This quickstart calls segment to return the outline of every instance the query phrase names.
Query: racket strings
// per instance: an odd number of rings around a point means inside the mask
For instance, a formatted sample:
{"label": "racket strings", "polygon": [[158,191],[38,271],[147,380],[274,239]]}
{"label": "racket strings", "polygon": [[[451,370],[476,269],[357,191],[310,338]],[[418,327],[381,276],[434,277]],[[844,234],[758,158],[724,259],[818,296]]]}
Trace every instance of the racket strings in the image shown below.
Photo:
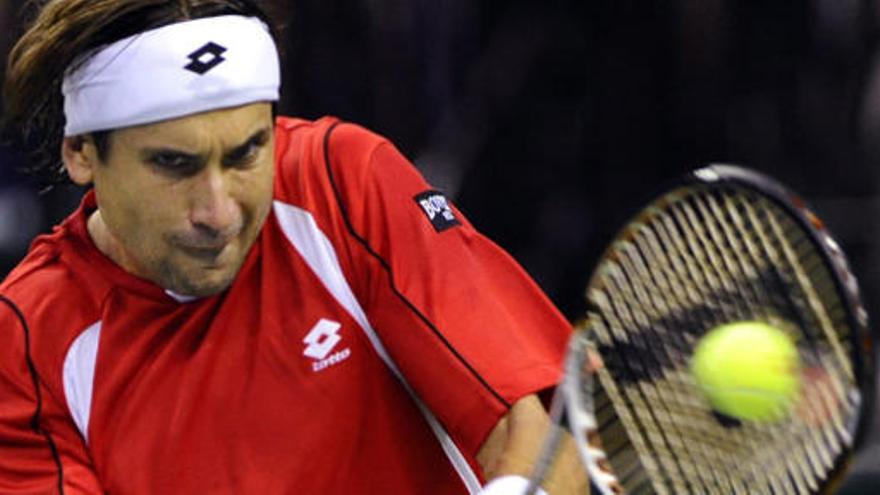
{"label": "racket strings", "polygon": [[[729,480],[719,476],[718,472],[706,468],[712,464],[705,463],[705,459],[713,459],[720,462],[729,457],[729,452],[715,451],[703,448],[700,442],[693,442],[693,436],[705,434],[692,426],[700,417],[690,413],[697,410],[698,403],[693,402],[693,395],[688,392],[686,383],[679,369],[673,367],[672,362],[684,352],[689,352],[693,338],[688,342],[683,333],[670,330],[683,325],[666,317],[670,303],[664,301],[663,294],[667,284],[662,274],[658,272],[651,274],[649,267],[657,263],[645,263],[635,246],[626,246],[627,255],[620,260],[625,272],[629,275],[629,282],[640,295],[635,298],[644,305],[646,317],[654,319],[655,325],[644,327],[650,329],[646,334],[656,333],[655,342],[674,342],[678,345],[665,347],[666,378],[670,388],[663,393],[655,394],[661,397],[667,411],[667,423],[674,423],[672,428],[667,424],[660,424],[660,428],[669,429],[672,434],[668,442],[672,454],[678,453],[678,462],[686,473],[684,479],[696,479],[702,482],[705,489],[717,485],[729,485]],[[653,285],[644,281],[649,278],[659,286],[649,302],[645,294]],[[685,404],[691,407],[674,407],[680,404]],[[619,280],[618,288],[624,282]]]}
{"label": "racket strings", "polygon": [[[661,382],[665,369],[670,369],[672,363],[670,350],[665,348],[663,339],[646,339],[652,334],[648,332],[639,332],[630,335],[632,348],[628,351],[634,359],[629,360],[635,366],[630,366],[630,382],[638,386],[626,388],[630,401],[639,406],[648,407],[644,404],[660,404],[664,407],[650,407],[651,418],[647,419],[659,427],[645,429],[648,441],[658,450],[667,453],[684,447],[679,440],[684,437],[676,428],[683,420],[674,416],[678,411],[667,402],[673,399],[661,393],[656,385]],[[648,328],[648,317],[640,311],[629,311],[624,302],[628,300],[636,300],[644,303],[645,294],[635,290],[622,279],[626,276],[615,265],[610,265],[606,281],[615,287],[610,291],[615,308],[608,312],[609,318],[621,318],[610,322],[613,327]],[[679,492],[685,486],[679,484],[691,476],[691,465],[686,458],[661,454],[658,458],[665,472],[672,474],[669,478],[674,491]],[[622,257],[621,261],[625,266],[628,257]],[[639,309],[636,305],[632,309]]]}
{"label": "racket strings", "polygon": [[[693,230],[693,237],[700,242],[699,248],[711,253],[710,259],[712,266],[719,275],[729,281],[725,288],[734,292],[742,305],[738,306],[734,321],[752,319],[779,320],[772,306],[758,303],[767,295],[756,277],[746,278],[741,275],[747,271],[754,271],[756,276],[760,271],[745,269],[750,266],[748,259],[741,256],[736,236],[729,229],[725,234],[711,208],[711,196],[694,196],[687,202],[682,202],[678,207],[687,213],[687,221]],[[781,481],[775,476],[788,470],[801,492],[807,486],[818,487],[810,475],[809,469],[804,467],[809,460],[803,457],[803,451],[796,452],[794,456],[767,457],[758,444],[752,444],[753,458],[758,459],[765,458],[761,466],[774,465],[776,469],[756,472],[755,479],[774,487],[776,491],[789,491],[790,486],[785,486],[785,476]],[[763,431],[765,438],[769,438],[773,444],[780,444],[789,437],[778,429],[771,428]],[[784,458],[786,463],[773,462]]]}
{"label": "racket strings", "polygon": [[[836,297],[826,296],[821,302],[817,294],[833,294],[834,289],[830,274],[810,274],[816,270],[827,270],[814,253],[807,251],[811,255],[810,268],[799,262],[791,243],[782,244],[782,250],[790,261],[789,265],[779,264],[779,277],[785,279],[788,285],[795,288],[784,292],[792,294],[792,304],[801,309],[799,316],[808,321],[801,321],[799,327],[804,330],[801,348],[801,357],[807,366],[821,369],[833,376],[834,380],[817,382],[819,386],[806,404],[811,410],[817,408],[831,411],[835,409],[831,405],[845,400],[844,383],[852,383],[851,363],[845,357],[845,352],[851,352],[851,349],[843,350],[843,342],[847,342],[849,329],[845,322],[845,316],[839,301]],[[839,414],[831,416],[833,425],[838,429],[839,436],[850,443],[849,435]],[[801,232],[790,227],[789,233],[778,238],[784,239],[797,235],[801,244],[805,241]],[[777,235],[782,231],[779,221],[771,219],[771,226]],[[832,447],[836,444],[838,435],[833,435],[825,439]],[[825,309],[829,307],[836,316],[833,325]],[[796,297],[800,287],[806,288],[800,297]],[[790,273],[786,273],[785,266],[796,268]],[[770,256],[777,256],[774,250],[768,249]],[[821,329],[823,335],[817,335],[817,326]],[[809,316],[816,315],[811,324]],[[795,276],[800,283],[795,285]],[[836,348],[832,356],[831,347]],[[818,292],[815,287],[822,285]]]}
{"label": "racket strings", "polygon": [[[780,243],[780,250],[788,253],[788,264],[776,264],[773,266],[789,266],[793,268],[795,274],[804,273],[800,262],[792,255],[794,251],[791,246],[801,244],[811,246],[806,238],[804,237],[799,229],[792,229],[784,235],[780,235],[781,230],[779,222],[774,215],[768,215],[768,224],[776,233],[775,239],[788,240],[790,241]],[[820,461],[826,465],[826,469],[830,467],[827,459],[829,456],[821,456],[825,449],[808,448],[802,452],[806,452],[806,460],[801,456],[800,470],[805,474],[806,478],[802,479],[796,478],[801,486],[805,481],[812,489],[816,489],[816,483],[814,479],[810,478],[810,468],[815,472],[821,473]],[[800,286],[805,288],[805,292],[809,292],[810,288],[810,279],[800,275],[799,278]],[[763,241],[771,255],[773,254],[768,241],[768,236],[764,235]],[[801,443],[807,439],[799,438],[792,436],[781,436],[782,439],[789,438],[795,439]],[[771,212],[773,210],[765,206],[761,211]],[[816,310],[817,306],[814,299],[811,309]],[[810,251],[803,251],[809,254],[813,254],[812,246]],[[808,429],[807,432],[818,432],[814,429]],[[821,281],[823,277],[815,277],[815,279]],[[804,461],[809,463],[809,467],[805,467]],[[797,303],[799,299],[795,299],[791,302]],[[830,277],[825,277],[825,280],[830,280]],[[807,326],[802,326],[802,328],[810,328]],[[749,203],[743,203],[747,207]],[[754,219],[754,211],[751,212]],[[762,234],[759,228],[758,234]],[[819,259],[814,255],[813,259]],[[821,460],[817,457],[825,457]],[[797,237],[792,236],[797,233]],[[816,312],[822,308],[820,306]]]}
{"label": "racket strings", "polygon": [[[600,422],[600,433],[609,451],[609,460],[630,492],[683,493],[807,493],[816,490],[841,449],[852,440],[843,435],[854,402],[845,398],[851,378],[847,351],[838,338],[847,332],[842,303],[835,299],[832,278],[799,228],[771,203],[734,191],[671,195],[644,214],[602,264],[594,288],[587,294],[595,310],[590,316],[590,326],[606,360],[606,368],[599,371],[596,404],[613,404],[614,413]],[[830,377],[811,392],[830,418],[820,426],[795,419],[778,424],[746,424],[731,428],[719,423],[695,388],[686,363],[698,338],[708,329],[725,322],[759,319],[782,327],[787,320],[806,330],[806,351]],[[619,431],[627,431],[626,442],[619,442]]]}
{"label": "racket strings", "polygon": [[[742,291],[742,287],[735,287],[731,281],[719,276],[724,261],[718,253],[705,247],[701,241],[707,233],[690,228],[696,216],[693,210],[679,205],[673,211],[673,215],[664,217],[659,232],[665,239],[670,239],[669,231],[678,228],[685,234],[673,237],[683,240],[677,244],[679,252],[704,254],[704,256],[683,256],[690,273],[680,274],[671,273],[667,275],[674,280],[673,285],[678,285],[689,275],[697,280],[697,287],[709,286],[710,292],[702,292],[698,300],[700,304],[697,308],[711,307],[711,311],[701,311],[704,322],[707,317],[721,313],[721,320],[734,318],[743,311],[743,307],[730,304],[730,300],[735,301],[742,298],[720,297],[715,302],[709,297],[713,294],[725,295],[735,290]],[[696,458],[697,465],[708,466],[721,466],[725,469],[713,469],[712,473],[718,482],[712,483],[710,478],[704,476],[704,480],[709,482],[706,489],[720,487],[724,492],[733,493],[740,490],[735,481],[726,475],[733,466],[726,466],[732,457],[729,449],[717,449],[713,450],[704,448],[703,455]],[[696,421],[692,420],[686,425],[693,430],[690,440],[699,440],[699,437],[717,436],[707,425],[716,423],[710,418],[701,420],[698,416]],[[728,446],[743,449],[743,442],[719,442],[717,438],[708,444],[697,442],[698,445]],[[674,326],[688,328],[699,328],[692,317],[679,320]],[[682,359],[689,354],[689,349],[681,355]],[[696,339],[692,334],[691,343]],[[686,388],[691,383],[683,383]],[[660,263],[649,263],[656,266]],[[662,280],[662,276],[655,279]],[[692,312],[683,312],[687,315]]]}
{"label": "racket strings", "polygon": [[[743,449],[742,441],[736,438],[722,443],[717,431],[713,431],[714,419],[693,413],[701,411],[702,403],[692,392],[690,378],[683,369],[678,368],[677,388],[688,401],[680,404],[690,408],[690,418],[686,426],[690,431],[688,442],[700,446],[699,455],[694,458],[694,462],[703,468],[710,467],[712,478],[704,475],[704,481],[710,491],[715,487],[721,487],[724,492],[733,493],[739,491],[735,477],[727,476],[733,466],[728,466],[732,451]],[[675,327],[699,328],[712,316],[712,312],[704,310],[714,302],[708,301],[704,291],[699,299],[698,311],[679,311],[679,317],[670,326],[675,334]],[[649,242],[647,247],[637,242],[649,266],[668,266],[668,259],[659,258],[658,242],[650,236],[651,229],[643,228],[642,233]],[[706,251],[707,256],[700,260],[687,258],[691,267],[691,273],[703,274],[693,268],[701,262],[710,264],[716,268],[721,265],[721,257],[715,251]],[[686,231],[687,242],[679,244],[679,249],[693,252],[701,252],[702,246],[695,247],[703,233]],[[730,291],[735,288],[729,283],[723,284],[720,277],[710,271],[705,271],[705,278],[715,290]],[[666,277],[672,279],[671,286],[676,286],[685,283],[681,273],[672,272],[664,273],[660,270],[655,270],[653,280],[660,281]],[[689,344],[678,357],[689,354],[698,335],[689,333]],[[684,218],[693,219],[693,212],[681,208],[678,212],[678,219]],[[669,239],[669,228],[660,227],[659,231],[664,238]],[[718,304],[725,305],[728,298],[723,296]],[[668,217],[663,224],[669,227],[672,223]],[[714,437],[714,441],[706,442],[705,439]],[[714,469],[721,465],[724,469]],[[661,286],[670,284],[661,282]]]}
{"label": "racket strings", "polygon": [[[820,475],[831,466],[822,468],[816,455],[817,450],[813,448],[799,448],[807,439],[800,434],[793,435],[778,428],[774,428],[767,431],[774,444],[782,446],[789,455],[776,457],[759,456],[758,459],[764,458],[764,462],[770,462],[775,468],[774,476],[770,478],[771,486],[775,486],[775,491],[789,492],[791,488],[789,484],[782,489],[779,485],[779,477],[784,483],[790,476],[800,492],[808,487],[811,491],[818,489],[816,474]],[[760,270],[762,281],[781,290],[782,295],[791,293],[780,286],[778,277],[768,276],[768,270]],[[774,220],[767,205],[762,205],[761,211],[768,212],[766,220],[770,225],[778,225]],[[777,306],[782,313],[796,316],[800,313],[785,311],[786,305],[780,305],[777,299]],[[768,253],[773,249],[768,241],[768,236],[763,236],[762,240]],[[755,232],[760,238],[762,234],[761,223],[752,221],[757,227]],[[788,307],[797,306],[798,298],[790,298]],[[771,322],[778,326],[786,326],[776,318],[771,318]],[[748,264],[750,259],[743,256],[742,261]],[[750,203],[744,202],[743,207],[748,208]],[[707,204],[711,201],[711,196],[705,199]],[[777,235],[776,239],[787,239]],[[752,219],[754,220],[754,210],[752,209]],[[751,249],[751,254],[755,255],[755,250]],[[785,459],[785,462],[778,462],[779,459]],[[728,233],[730,239],[736,238]],[[782,243],[783,250],[787,243]],[[735,208],[731,214],[736,215]],[[750,241],[745,237],[747,243]]]}
{"label": "racket strings", "polygon": [[[796,277],[800,283],[794,287],[803,287],[804,293],[794,302],[813,311],[801,313],[814,316],[813,324],[801,324],[804,338],[801,353],[808,367],[821,370],[829,376],[831,380],[807,381],[812,386],[804,404],[808,413],[818,411],[827,413],[827,424],[833,426],[837,431],[833,434],[825,429],[812,431],[821,431],[830,447],[836,452],[852,443],[851,431],[853,426],[843,416],[854,417],[859,396],[848,393],[854,388],[846,386],[854,381],[851,362],[844,356],[853,351],[847,345],[850,330],[845,321],[845,315],[839,299],[829,295],[834,294],[833,281],[816,254],[810,250],[801,250],[806,256],[800,255],[791,247],[797,244],[791,243],[782,245],[782,251],[790,261],[789,265],[780,264],[780,275],[792,279]],[[804,246],[803,233],[789,225],[788,232],[798,233],[800,245]],[[778,236],[783,230],[778,219],[770,224]],[[789,274],[785,273],[784,266],[790,266],[795,269]],[[828,294],[821,301],[818,294]],[[798,261],[805,257],[807,261]],[[824,273],[813,273],[817,270]]]}
{"label": "racket strings", "polygon": [[[709,465],[704,463],[694,462],[684,463],[681,458],[676,459],[674,453],[678,448],[682,448],[682,441],[686,449],[688,445],[692,445],[691,441],[684,435],[680,432],[675,432],[678,436],[679,442],[668,445],[655,445],[663,450],[658,457],[668,465],[676,461],[681,464],[686,464],[681,468],[690,473],[694,472],[694,466],[700,467]],[[642,391],[649,395],[648,400],[656,403],[658,394],[655,392],[652,393],[648,388],[642,387]],[[672,430],[667,424],[663,424],[662,419],[660,428],[651,428],[650,425],[642,426],[649,432],[666,429]],[[684,479],[688,479],[690,476],[683,476],[678,472],[673,474],[670,478],[673,485],[677,480]],[[610,326],[621,328],[629,323],[624,322],[610,321]],[[693,418],[682,418],[676,421],[680,424],[686,424],[692,421]],[[614,311],[608,311],[606,307],[605,314],[609,316],[612,320],[615,318]],[[641,358],[651,350],[646,348],[648,346],[642,346],[643,350]],[[630,369],[630,374],[633,375],[639,374],[641,370],[634,370]],[[631,356],[629,362],[636,362],[637,356]],[[602,305],[601,295],[597,297],[597,302]],[[616,367],[612,364],[607,367],[612,370]],[[680,411],[687,412],[690,410],[679,408]],[[709,477],[703,470],[703,478]],[[681,486],[674,491],[681,492]],[[632,298],[631,294],[627,293],[626,296]],[[636,395],[634,401],[639,402]],[[630,397],[631,399],[635,396],[631,393]],[[634,381],[632,376],[628,380]],[[656,408],[660,412],[663,408]],[[657,438],[656,432],[653,438]],[[685,398],[692,396],[684,395]],[[627,312],[623,312],[624,317]],[[665,408],[670,409],[668,405]],[[696,408],[692,408],[691,410],[696,410]],[[705,451],[701,454],[705,455]],[[675,325],[680,327],[682,325]],[[712,456],[717,458],[718,456]]]}

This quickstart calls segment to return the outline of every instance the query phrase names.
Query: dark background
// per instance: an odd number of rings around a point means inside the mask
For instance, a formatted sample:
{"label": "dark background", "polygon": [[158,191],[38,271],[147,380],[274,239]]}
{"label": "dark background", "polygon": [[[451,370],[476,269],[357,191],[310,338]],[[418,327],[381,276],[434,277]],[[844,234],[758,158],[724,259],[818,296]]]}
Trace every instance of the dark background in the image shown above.
{"label": "dark background", "polygon": [[[305,0],[273,3],[276,18],[284,25],[285,75],[283,113],[310,118],[331,114],[362,124],[389,137],[441,189],[448,193],[474,224],[513,254],[571,319],[582,311],[581,290],[600,251],[622,222],[663,183],[708,162],[741,163],[772,175],[805,196],[841,241],[860,279],[871,314],[880,319],[880,55],[877,49],[880,1],[846,0],[761,1],[751,0],[547,0],[543,1],[407,0]],[[19,159],[11,148],[0,148],[0,276],[18,261],[31,238],[74,209],[79,192],[69,187],[43,192],[11,172]],[[0,56],[4,56],[20,31],[20,1],[0,1]],[[863,480],[880,468],[880,456],[868,454],[860,461]]]}

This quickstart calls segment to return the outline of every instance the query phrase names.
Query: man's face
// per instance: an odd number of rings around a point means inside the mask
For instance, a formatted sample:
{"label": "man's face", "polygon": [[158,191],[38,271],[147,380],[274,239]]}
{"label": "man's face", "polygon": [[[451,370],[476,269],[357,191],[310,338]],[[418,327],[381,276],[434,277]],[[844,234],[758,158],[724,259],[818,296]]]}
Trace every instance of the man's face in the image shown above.
{"label": "man's face", "polygon": [[111,134],[109,151],[105,161],[92,168],[92,176],[100,220],[105,225],[110,257],[130,272],[153,281],[166,289],[185,295],[206,296],[222,291],[232,283],[269,212],[272,198],[274,166],[274,144],[273,123],[270,103],[258,103],[146,125],[117,130]]}

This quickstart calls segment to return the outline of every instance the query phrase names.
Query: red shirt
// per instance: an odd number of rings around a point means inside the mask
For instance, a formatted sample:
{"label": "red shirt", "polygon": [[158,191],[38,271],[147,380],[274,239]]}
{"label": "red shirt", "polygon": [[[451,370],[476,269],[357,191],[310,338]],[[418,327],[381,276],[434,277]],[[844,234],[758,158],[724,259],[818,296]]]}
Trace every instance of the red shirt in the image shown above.
{"label": "red shirt", "polygon": [[[128,274],[97,250],[86,231],[86,220],[97,204],[89,192],[80,208],[50,234],[37,239],[25,259],[0,286],[0,290],[24,315],[28,331],[9,305],[0,305],[0,494],[58,493],[60,467],[65,493],[173,494],[408,493],[455,494],[475,491],[482,479],[474,454],[511,403],[557,382],[569,325],[522,270],[505,252],[482,236],[424,180],[389,142],[359,127],[326,118],[315,122],[281,118],[276,127],[276,180],[273,209],[233,285],[219,295],[184,302],[150,282]],[[39,399],[28,363],[28,353],[39,378]],[[38,430],[31,424],[39,403]]]}

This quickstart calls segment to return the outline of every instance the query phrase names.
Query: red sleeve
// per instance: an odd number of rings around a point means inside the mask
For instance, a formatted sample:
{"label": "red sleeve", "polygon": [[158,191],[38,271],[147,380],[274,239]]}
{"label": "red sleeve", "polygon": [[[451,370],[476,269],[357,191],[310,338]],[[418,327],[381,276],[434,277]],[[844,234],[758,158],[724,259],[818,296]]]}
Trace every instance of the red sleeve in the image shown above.
{"label": "red sleeve", "polygon": [[351,278],[367,281],[355,288],[371,322],[402,373],[459,444],[473,456],[489,432],[513,402],[526,395],[554,385],[559,379],[565,346],[570,330],[569,324],[526,273],[509,255],[474,229],[457,208],[444,208],[445,199],[430,186],[393,145],[353,125],[340,125],[330,136],[328,173],[347,229],[352,260],[344,270],[369,272]]}
{"label": "red sleeve", "polygon": [[[0,347],[0,493],[11,495],[59,494],[59,483],[63,483],[63,494],[78,495],[103,493],[92,468],[82,439],[53,392],[45,383],[47,369],[37,361],[36,371],[40,377],[39,399],[26,356],[26,334],[20,320],[7,304],[0,302],[0,332],[3,336],[3,343]],[[35,414],[38,419],[34,428]]]}

